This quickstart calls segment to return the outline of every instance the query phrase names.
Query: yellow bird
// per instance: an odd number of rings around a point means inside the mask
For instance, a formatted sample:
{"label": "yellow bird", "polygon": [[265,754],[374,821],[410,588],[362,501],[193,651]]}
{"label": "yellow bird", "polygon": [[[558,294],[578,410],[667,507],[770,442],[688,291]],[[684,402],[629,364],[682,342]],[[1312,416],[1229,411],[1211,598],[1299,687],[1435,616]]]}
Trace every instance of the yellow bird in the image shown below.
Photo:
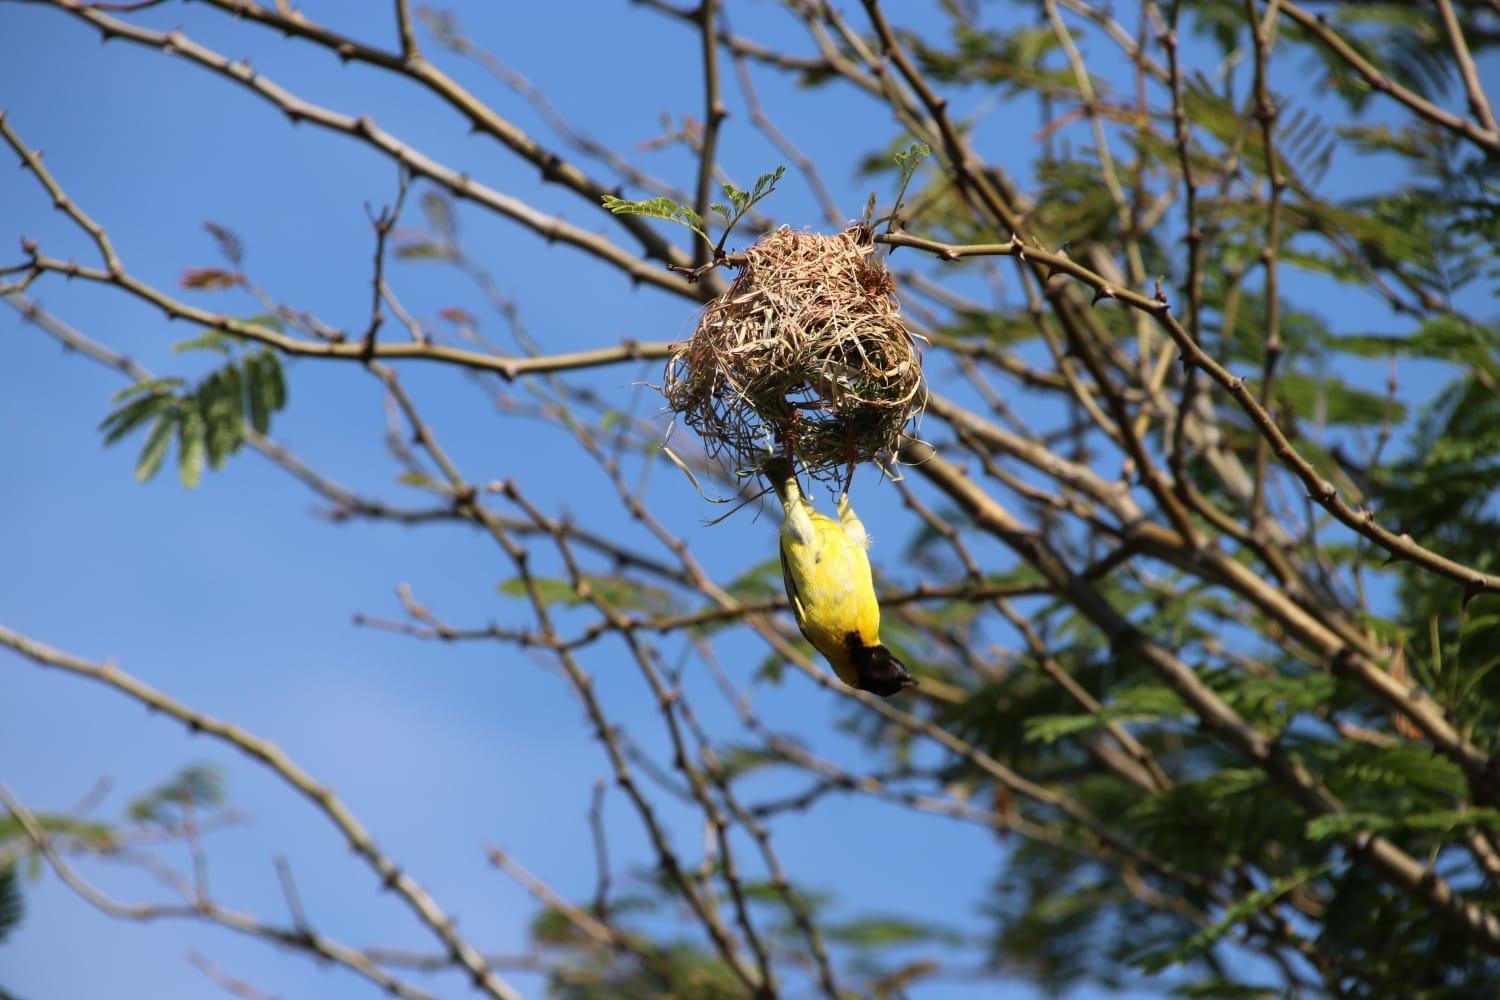
{"label": "yellow bird", "polygon": [[843,493],[838,502],[838,522],[818,512],[803,494],[791,463],[784,459],[772,459],[764,468],[783,505],[784,519],[780,535],[781,566],[787,595],[800,630],[846,685],[888,697],[916,683],[904,665],[879,640],[880,613],[867,556],[868,535]]}

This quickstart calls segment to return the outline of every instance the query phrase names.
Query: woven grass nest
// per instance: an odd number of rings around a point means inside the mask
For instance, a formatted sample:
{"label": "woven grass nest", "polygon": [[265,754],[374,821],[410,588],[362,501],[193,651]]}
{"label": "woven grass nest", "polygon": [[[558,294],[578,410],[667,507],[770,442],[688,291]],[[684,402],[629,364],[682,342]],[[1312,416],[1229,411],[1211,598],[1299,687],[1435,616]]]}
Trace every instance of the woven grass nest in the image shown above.
{"label": "woven grass nest", "polygon": [[920,350],[899,316],[893,280],[859,226],[834,235],[799,232],[784,227],[767,234],[745,251],[739,273],[727,291],[707,306],[692,337],[676,346],[667,365],[663,392],[670,408],[700,435],[709,454],[742,471],[754,468],[771,451],[793,450],[809,476],[836,482],[852,462],[890,461],[908,421],[926,405]]}

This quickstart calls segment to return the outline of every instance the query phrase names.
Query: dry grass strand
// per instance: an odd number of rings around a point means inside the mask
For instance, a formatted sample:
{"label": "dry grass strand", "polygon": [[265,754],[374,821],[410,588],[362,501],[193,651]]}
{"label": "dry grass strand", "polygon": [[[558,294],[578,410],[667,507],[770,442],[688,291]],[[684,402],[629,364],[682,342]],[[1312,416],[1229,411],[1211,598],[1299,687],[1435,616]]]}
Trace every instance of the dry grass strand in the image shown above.
{"label": "dry grass strand", "polygon": [[667,365],[663,392],[670,408],[700,435],[709,454],[741,470],[754,468],[769,451],[791,448],[810,476],[836,482],[851,462],[890,461],[908,421],[926,405],[920,350],[900,317],[892,279],[858,226],[834,235],[800,232],[784,227],[769,233],[744,252],[744,263],[730,289],[707,306],[692,337],[676,347]]}

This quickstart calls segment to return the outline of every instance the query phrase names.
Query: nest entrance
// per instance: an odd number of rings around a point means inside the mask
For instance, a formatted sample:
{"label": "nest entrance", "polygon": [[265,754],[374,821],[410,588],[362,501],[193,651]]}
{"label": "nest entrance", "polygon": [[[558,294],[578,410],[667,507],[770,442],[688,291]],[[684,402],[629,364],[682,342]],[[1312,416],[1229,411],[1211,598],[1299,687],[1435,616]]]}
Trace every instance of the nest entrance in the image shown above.
{"label": "nest entrance", "polygon": [[887,461],[894,455],[907,421],[926,404],[919,349],[899,316],[892,278],[858,227],[833,235],[797,232],[785,227],[769,233],[744,252],[745,261],[730,289],[707,306],[692,337],[676,347],[667,365],[663,392],[670,408],[702,437],[707,452],[741,470],[755,467],[770,451],[793,452],[813,478],[836,482],[852,462]]}

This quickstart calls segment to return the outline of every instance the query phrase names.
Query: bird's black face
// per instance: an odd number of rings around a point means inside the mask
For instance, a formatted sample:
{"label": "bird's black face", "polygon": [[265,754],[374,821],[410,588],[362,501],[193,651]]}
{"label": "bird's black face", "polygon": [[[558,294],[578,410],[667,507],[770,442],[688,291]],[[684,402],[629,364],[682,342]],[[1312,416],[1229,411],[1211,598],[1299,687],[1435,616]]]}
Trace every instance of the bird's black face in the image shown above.
{"label": "bird's black face", "polygon": [[902,663],[883,645],[868,647],[859,642],[857,638],[851,634],[849,644],[850,658],[856,672],[856,687],[884,697],[889,697],[917,683]]}

